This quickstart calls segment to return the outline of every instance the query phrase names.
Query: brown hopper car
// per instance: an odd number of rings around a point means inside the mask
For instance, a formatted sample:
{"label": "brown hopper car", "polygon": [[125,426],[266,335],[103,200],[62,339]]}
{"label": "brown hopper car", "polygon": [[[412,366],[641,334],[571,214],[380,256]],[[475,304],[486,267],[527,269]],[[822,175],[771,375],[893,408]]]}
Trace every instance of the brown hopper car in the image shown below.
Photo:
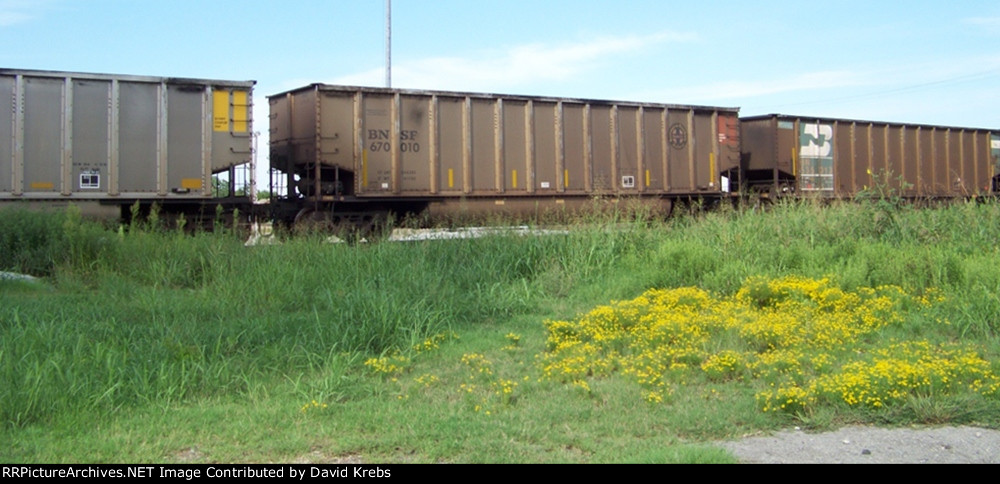
{"label": "brown hopper car", "polygon": [[774,114],[741,119],[743,161],[741,165],[744,183],[751,189],[770,194],[852,197],[864,189],[878,186],[908,198],[954,198],[997,195],[1000,178],[1000,131],[983,129],[809,117]]}
{"label": "brown hopper car", "polygon": [[315,84],[270,97],[270,152],[272,169],[282,174],[287,191],[277,202],[279,218],[323,220],[334,225],[362,225],[387,213],[523,212],[536,213],[579,205],[596,196],[651,198],[668,210],[674,200],[727,195],[739,165],[738,109],[728,108],[501,95],[353,87]]}

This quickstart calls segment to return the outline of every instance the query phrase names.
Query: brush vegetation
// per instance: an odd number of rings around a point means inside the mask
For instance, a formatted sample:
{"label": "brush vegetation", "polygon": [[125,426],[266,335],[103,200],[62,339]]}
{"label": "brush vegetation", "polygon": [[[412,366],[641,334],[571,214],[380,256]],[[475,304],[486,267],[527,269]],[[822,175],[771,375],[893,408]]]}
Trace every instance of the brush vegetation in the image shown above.
{"label": "brush vegetation", "polygon": [[[662,220],[641,211],[603,213],[580,221],[564,233],[541,236],[497,235],[475,239],[396,243],[328,244],[322,236],[291,236],[279,244],[248,247],[236,230],[194,234],[147,225],[107,228],[81,219],[73,210],[60,215],[0,210],[0,271],[38,275],[35,281],[0,279],[0,430],[6,443],[0,459],[7,462],[733,462],[732,457],[709,442],[795,425],[820,429],[851,423],[1000,425],[1000,392],[993,390],[1000,363],[1000,204],[972,201],[922,209],[877,196],[848,203],[788,202],[762,210],[726,208]],[[813,345],[827,321],[835,328],[870,321],[864,332],[833,345]],[[929,362],[926,386],[909,387],[896,380],[921,362]],[[860,403],[840,394],[846,388],[859,389]]]}

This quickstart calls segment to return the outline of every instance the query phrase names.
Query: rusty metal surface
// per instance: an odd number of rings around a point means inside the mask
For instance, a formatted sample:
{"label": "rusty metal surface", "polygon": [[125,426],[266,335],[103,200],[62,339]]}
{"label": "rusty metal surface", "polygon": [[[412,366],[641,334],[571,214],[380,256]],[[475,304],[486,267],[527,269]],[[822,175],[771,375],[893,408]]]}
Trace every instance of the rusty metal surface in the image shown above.
{"label": "rusty metal surface", "polygon": [[269,97],[271,112],[271,166],[287,174],[289,187],[298,185],[300,194],[309,198],[317,193],[360,197],[553,197],[577,195],[656,195],[722,193],[724,174],[739,167],[738,109],[729,108],[471,93],[336,86],[316,84]]}
{"label": "rusty metal surface", "polygon": [[1000,160],[994,146],[1000,138],[1000,131],[978,128],[908,124],[846,119],[804,117],[775,114],[741,119],[743,160],[742,168],[758,186],[781,191],[794,191],[799,194],[811,193],[823,196],[851,196],[872,187],[879,187],[907,197],[966,197],[995,193]]}

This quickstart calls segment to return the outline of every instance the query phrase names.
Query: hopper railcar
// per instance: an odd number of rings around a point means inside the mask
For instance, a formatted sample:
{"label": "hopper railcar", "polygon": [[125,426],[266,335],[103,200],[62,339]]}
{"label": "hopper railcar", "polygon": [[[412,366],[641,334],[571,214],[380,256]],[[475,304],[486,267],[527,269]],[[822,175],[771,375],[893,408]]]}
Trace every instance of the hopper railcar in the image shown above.
{"label": "hopper railcar", "polygon": [[475,213],[535,214],[571,209],[599,196],[649,199],[668,213],[675,200],[729,196],[730,182],[740,168],[738,109],[730,108],[343,86],[315,84],[269,97],[270,111],[270,164],[285,188],[273,202],[277,218],[291,224],[308,220],[334,227],[365,228],[390,214],[428,213],[432,216]]}
{"label": "hopper railcar", "polygon": [[851,198],[866,189],[878,186],[909,199],[941,199],[995,196],[1000,192],[1000,130],[898,123],[772,114],[741,119],[742,143],[741,173],[746,187],[769,196],[815,196],[837,198]]}
{"label": "hopper railcar", "polygon": [[[238,176],[252,172],[252,93],[255,82],[29,70],[0,69],[0,98],[8,99],[0,109],[0,206],[63,207],[71,203],[80,207],[83,213],[99,217],[128,219],[136,202],[146,210],[155,203],[166,212],[212,217],[220,204],[230,209],[250,206],[248,197],[233,197]],[[220,197],[218,173],[231,185]]]}

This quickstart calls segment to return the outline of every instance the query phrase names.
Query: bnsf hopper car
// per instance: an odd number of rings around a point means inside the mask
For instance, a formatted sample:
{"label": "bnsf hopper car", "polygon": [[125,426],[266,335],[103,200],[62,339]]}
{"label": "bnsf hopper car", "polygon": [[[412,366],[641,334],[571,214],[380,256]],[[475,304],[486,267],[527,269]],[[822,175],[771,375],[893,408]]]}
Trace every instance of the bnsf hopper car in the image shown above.
{"label": "bnsf hopper car", "polygon": [[794,116],[773,114],[741,119],[743,161],[741,165],[744,183],[750,188],[769,194],[802,196],[806,194],[835,197],[850,197],[867,188],[882,186],[908,198],[948,198],[996,195],[1000,190],[1000,131],[994,130]]}
{"label": "bnsf hopper car", "polygon": [[279,218],[289,222],[306,220],[321,221],[334,226],[361,227],[386,214],[478,212],[534,213],[572,207],[596,196],[641,197],[657,201],[668,210],[674,200],[723,196],[740,165],[738,109],[537,97],[334,86],[315,84],[270,97],[270,164],[285,186],[275,202]]}
{"label": "bnsf hopper car", "polygon": [[[0,69],[0,99],[10,100],[0,107],[0,206],[27,200],[26,206],[63,206],[71,202],[82,207],[85,212],[111,217],[128,216],[128,208],[136,202],[148,206],[155,202],[170,211],[199,213],[205,207],[213,212],[219,201],[213,191],[212,175],[252,164],[252,127],[251,108],[253,81],[229,81]],[[230,173],[228,180],[235,180],[235,173]]]}

